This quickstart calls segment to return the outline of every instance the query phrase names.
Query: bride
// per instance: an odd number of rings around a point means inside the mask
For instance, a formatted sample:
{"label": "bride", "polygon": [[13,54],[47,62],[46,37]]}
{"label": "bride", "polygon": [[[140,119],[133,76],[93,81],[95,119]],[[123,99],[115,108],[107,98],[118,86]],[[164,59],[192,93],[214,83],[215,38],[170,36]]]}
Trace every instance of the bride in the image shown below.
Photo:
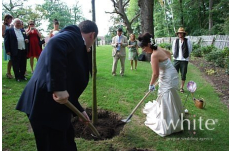
{"label": "bride", "polygon": [[149,91],[154,91],[155,89],[154,83],[155,83],[159,77],[159,84],[158,95],[157,99],[152,102],[150,101],[145,104],[143,111],[147,116],[146,118],[145,125],[147,126],[159,135],[163,137],[182,130],[181,125],[181,112],[183,116],[183,109],[181,101],[177,91],[179,82],[178,78],[178,74],[171,62],[171,55],[168,51],[156,46],[153,41],[152,34],[146,33],[138,37],[139,42],[139,46],[147,53],[151,53],[151,59],[152,75],[149,87]]}

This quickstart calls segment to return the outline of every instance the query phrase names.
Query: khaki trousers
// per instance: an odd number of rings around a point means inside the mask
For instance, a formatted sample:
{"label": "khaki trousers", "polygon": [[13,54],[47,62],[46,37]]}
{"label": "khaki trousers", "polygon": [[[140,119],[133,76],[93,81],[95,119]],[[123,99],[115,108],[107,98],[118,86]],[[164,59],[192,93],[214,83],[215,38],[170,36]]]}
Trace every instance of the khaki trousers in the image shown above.
{"label": "khaki trousers", "polygon": [[116,74],[116,72],[118,60],[120,60],[121,66],[120,74],[123,75],[124,75],[125,66],[125,62],[126,56],[122,56],[121,57],[120,52],[116,52],[115,57],[114,55],[113,59],[112,74]]}

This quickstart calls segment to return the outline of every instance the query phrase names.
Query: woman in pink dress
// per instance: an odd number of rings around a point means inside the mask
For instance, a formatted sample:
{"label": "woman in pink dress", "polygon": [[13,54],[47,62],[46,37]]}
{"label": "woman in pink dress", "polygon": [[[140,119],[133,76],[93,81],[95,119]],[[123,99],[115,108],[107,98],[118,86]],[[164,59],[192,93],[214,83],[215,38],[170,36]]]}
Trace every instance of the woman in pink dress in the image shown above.
{"label": "woman in pink dress", "polygon": [[34,68],[33,69],[34,63],[34,57],[36,57],[38,61],[38,59],[42,50],[40,46],[39,47],[39,43],[41,36],[41,35],[37,29],[36,30],[34,21],[29,21],[28,29],[26,31],[27,36],[29,36],[29,51],[27,57],[31,59],[30,60],[31,71],[33,74]]}

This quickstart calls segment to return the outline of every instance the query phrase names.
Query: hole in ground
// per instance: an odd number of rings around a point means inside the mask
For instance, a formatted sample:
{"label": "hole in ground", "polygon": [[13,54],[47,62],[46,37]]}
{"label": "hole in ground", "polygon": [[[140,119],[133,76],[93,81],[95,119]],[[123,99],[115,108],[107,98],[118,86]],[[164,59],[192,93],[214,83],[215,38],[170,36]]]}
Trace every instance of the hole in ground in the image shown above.
{"label": "hole in ground", "polygon": [[[89,140],[93,140],[91,139],[97,140],[106,139],[110,139],[120,134],[120,132],[123,128],[126,123],[125,123],[121,121],[122,119],[118,114],[105,110],[98,110],[98,121],[96,125],[94,125],[95,127],[98,131],[101,137],[101,139],[98,139],[92,136],[92,130],[87,126],[81,122],[79,122],[78,117],[74,117],[72,120],[72,122],[75,132],[75,137],[77,138],[81,138],[79,137]],[[92,109],[88,108],[87,107],[86,111],[90,119],[92,119]]]}

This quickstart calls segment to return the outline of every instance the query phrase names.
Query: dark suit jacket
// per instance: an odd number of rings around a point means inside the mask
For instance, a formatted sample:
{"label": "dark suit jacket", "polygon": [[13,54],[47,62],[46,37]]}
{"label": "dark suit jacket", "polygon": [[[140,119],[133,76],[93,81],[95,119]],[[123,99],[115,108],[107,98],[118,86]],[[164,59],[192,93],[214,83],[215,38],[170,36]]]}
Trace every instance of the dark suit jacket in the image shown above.
{"label": "dark suit jacket", "polygon": [[[17,55],[19,50],[18,49],[18,43],[17,38],[15,33],[14,28],[10,28],[6,30],[4,37],[4,42],[6,53],[10,52],[12,56],[16,56]],[[27,38],[26,33],[24,29],[21,29],[21,31],[24,37],[24,39],[28,39],[28,36]],[[28,45],[29,44],[25,43],[25,49],[28,50]]]}
{"label": "dark suit jacket", "polygon": [[78,27],[74,25],[66,27],[57,35],[51,39],[42,52],[39,59],[35,70],[32,77],[26,86],[22,94],[16,107],[17,110],[24,112],[29,115],[29,119],[33,121],[38,122],[47,126],[57,129],[67,129],[71,121],[71,116],[72,112],[64,105],[58,103],[53,100],[52,93],[55,91],[62,91],[67,90],[69,94],[69,99],[82,113],[83,109],[77,100],[87,86],[89,79],[89,70],[88,57],[86,47],[80,31]]}

